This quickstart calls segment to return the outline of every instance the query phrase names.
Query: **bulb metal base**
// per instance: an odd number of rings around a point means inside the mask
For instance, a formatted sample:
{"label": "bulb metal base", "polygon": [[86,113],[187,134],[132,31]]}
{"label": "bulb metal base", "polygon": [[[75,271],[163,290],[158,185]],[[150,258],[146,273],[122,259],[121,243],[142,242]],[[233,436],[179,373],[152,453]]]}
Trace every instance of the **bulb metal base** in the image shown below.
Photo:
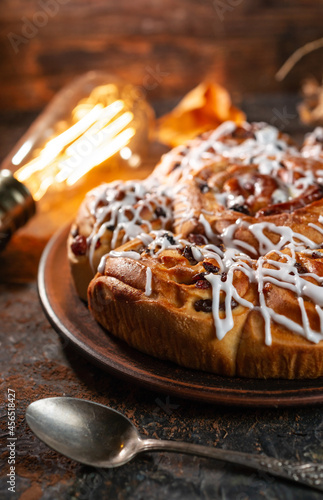
{"label": "bulb metal base", "polygon": [[16,179],[15,178],[10,170],[5,169],[0,171],[0,250],[2,250],[6,245],[15,231],[21,227],[35,214],[36,206],[31,194],[25,185]]}

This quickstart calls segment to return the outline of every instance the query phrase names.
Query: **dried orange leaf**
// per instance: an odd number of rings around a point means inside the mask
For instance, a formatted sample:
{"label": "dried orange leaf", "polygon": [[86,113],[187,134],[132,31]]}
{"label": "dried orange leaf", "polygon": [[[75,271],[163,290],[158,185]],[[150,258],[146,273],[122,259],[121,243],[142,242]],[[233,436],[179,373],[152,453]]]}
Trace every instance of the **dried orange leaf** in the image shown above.
{"label": "dried orange leaf", "polygon": [[299,114],[302,122],[311,125],[323,125],[323,85],[318,83],[315,79],[308,79],[303,83],[302,89],[304,100],[298,107]]}
{"label": "dried orange leaf", "polygon": [[157,139],[163,143],[173,147],[195,137],[205,131],[215,128],[223,122],[227,120],[231,120],[240,123],[245,120],[245,116],[243,112],[232,105],[231,99],[227,91],[218,84],[203,82],[188,93],[172,111],[159,119],[157,125]]}

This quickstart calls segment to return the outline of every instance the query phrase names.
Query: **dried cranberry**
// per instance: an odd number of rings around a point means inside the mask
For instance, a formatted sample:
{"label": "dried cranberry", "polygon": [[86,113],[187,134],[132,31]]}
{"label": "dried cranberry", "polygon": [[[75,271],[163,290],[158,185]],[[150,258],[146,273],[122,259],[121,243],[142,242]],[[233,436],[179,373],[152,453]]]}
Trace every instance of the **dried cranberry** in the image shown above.
{"label": "dried cranberry", "polygon": [[210,299],[199,299],[194,303],[194,307],[197,312],[201,312],[200,311],[208,313],[212,311],[212,300]]}
{"label": "dried cranberry", "polygon": [[164,233],[163,236],[163,237],[167,239],[171,245],[176,245],[176,241],[172,235],[168,233]]}
{"label": "dried cranberry", "polygon": [[188,260],[191,265],[196,265],[197,263],[197,262],[194,258],[193,253],[192,255],[192,250],[190,246],[186,245],[183,251],[183,256]]}
{"label": "dried cranberry", "polygon": [[204,183],[200,185],[199,188],[200,190],[203,194],[208,192],[210,189],[207,183]]}
{"label": "dried cranberry", "polygon": [[221,275],[221,281],[224,282],[227,280],[227,273],[225,272],[224,271]]}
{"label": "dried cranberry", "polygon": [[125,192],[122,190],[121,190],[116,194],[115,199],[115,200],[119,201],[123,200],[125,196]]}
{"label": "dried cranberry", "polygon": [[[233,309],[237,307],[239,305],[238,302],[234,301],[236,300],[232,298],[231,301],[231,309]],[[219,304],[219,310],[224,311],[225,309],[225,301]]]}
{"label": "dried cranberry", "polygon": [[251,192],[255,191],[254,190],[254,183],[249,182],[251,181],[245,181],[247,182],[243,183],[243,188],[248,191]]}
{"label": "dried cranberry", "polygon": [[297,262],[296,262],[295,266],[297,270],[298,274],[303,274],[308,272],[307,270],[301,263]]}
{"label": "dried cranberry", "polygon": [[217,274],[219,271],[219,267],[218,267],[213,264],[209,262],[203,262],[203,266],[207,272],[212,273],[213,273]]}
{"label": "dried cranberry", "polygon": [[199,280],[205,280],[205,275],[208,273],[204,272],[203,272],[195,274],[192,278],[192,281],[195,282]]}
{"label": "dried cranberry", "polygon": [[74,240],[71,245],[71,249],[74,254],[78,256],[81,256],[86,254],[87,248],[87,242],[85,236],[79,235],[78,235]]}
{"label": "dried cranberry", "polygon": [[95,246],[95,249],[97,249],[101,246],[101,242],[100,239],[98,239]]}
{"label": "dried cranberry", "polygon": [[154,212],[157,217],[166,217],[166,213],[164,209],[163,208],[158,206],[158,208],[157,206]]}
{"label": "dried cranberry", "polygon": [[210,282],[204,279],[202,280],[198,280],[195,284],[196,287],[200,289],[207,289],[211,287],[211,286]]}
{"label": "dried cranberry", "polygon": [[312,258],[315,259],[321,258],[322,256],[322,254],[318,252],[313,252],[312,254]]}
{"label": "dried cranberry", "polygon": [[236,204],[234,205],[229,207],[231,211],[232,210],[246,215],[250,215],[250,212],[247,206],[246,205],[242,205]]}
{"label": "dried cranberry", "polygon": [[206,245],[208,242],[205,236],[201,234],[195,234],[191,233],[188,237],[188,241],[192,243],[194,243],[199,246]]}
{"label": "dried cranberry", "polygon": [[242,127],[237,127],[235,131],[232,132],[232,136],[233,138],[242,139],[255,138],[255,135],[251,128],[249,131]]}

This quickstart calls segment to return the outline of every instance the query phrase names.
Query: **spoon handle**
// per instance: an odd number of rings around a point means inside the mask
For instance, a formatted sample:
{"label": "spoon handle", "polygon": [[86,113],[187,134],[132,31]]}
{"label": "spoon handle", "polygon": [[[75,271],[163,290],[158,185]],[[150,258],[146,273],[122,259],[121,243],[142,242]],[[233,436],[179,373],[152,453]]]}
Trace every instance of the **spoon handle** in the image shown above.
{"label": "spoon handle", "polygon": [[323,491],[323,465],[312,463],[297,463],[285,460],[280,460],[262,455],[258,455],[214,448],[197,444],[175,441],[147,439],[142,441],[142,445],[139,451],[158,450],[178,452],[211,458],[248,467],[309,486],[318,490]]}

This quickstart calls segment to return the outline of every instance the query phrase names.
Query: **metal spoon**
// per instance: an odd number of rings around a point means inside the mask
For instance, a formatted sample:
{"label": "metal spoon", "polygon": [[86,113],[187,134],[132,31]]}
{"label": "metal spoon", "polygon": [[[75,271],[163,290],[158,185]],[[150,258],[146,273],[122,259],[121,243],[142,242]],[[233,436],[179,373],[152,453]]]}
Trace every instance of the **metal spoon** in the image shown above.
{"label": "metal spoon", "polygon": [[102,405],[85,400],[67,397],[55,397],[38,400],[29,405],[26,412],[26,419],[29,426],[36,436],[54,450],[70,458],[87,465],[110,468],[123,465],[142,452],[157,450],[185,453],[211,458],[235,464],[239,464],[297,482],[323,491],[323,465],[311,463],[295,463],[263,456],[219,449],[196,444],[175,441],[148,439],[142,439],[131,421],[115,410]]}

